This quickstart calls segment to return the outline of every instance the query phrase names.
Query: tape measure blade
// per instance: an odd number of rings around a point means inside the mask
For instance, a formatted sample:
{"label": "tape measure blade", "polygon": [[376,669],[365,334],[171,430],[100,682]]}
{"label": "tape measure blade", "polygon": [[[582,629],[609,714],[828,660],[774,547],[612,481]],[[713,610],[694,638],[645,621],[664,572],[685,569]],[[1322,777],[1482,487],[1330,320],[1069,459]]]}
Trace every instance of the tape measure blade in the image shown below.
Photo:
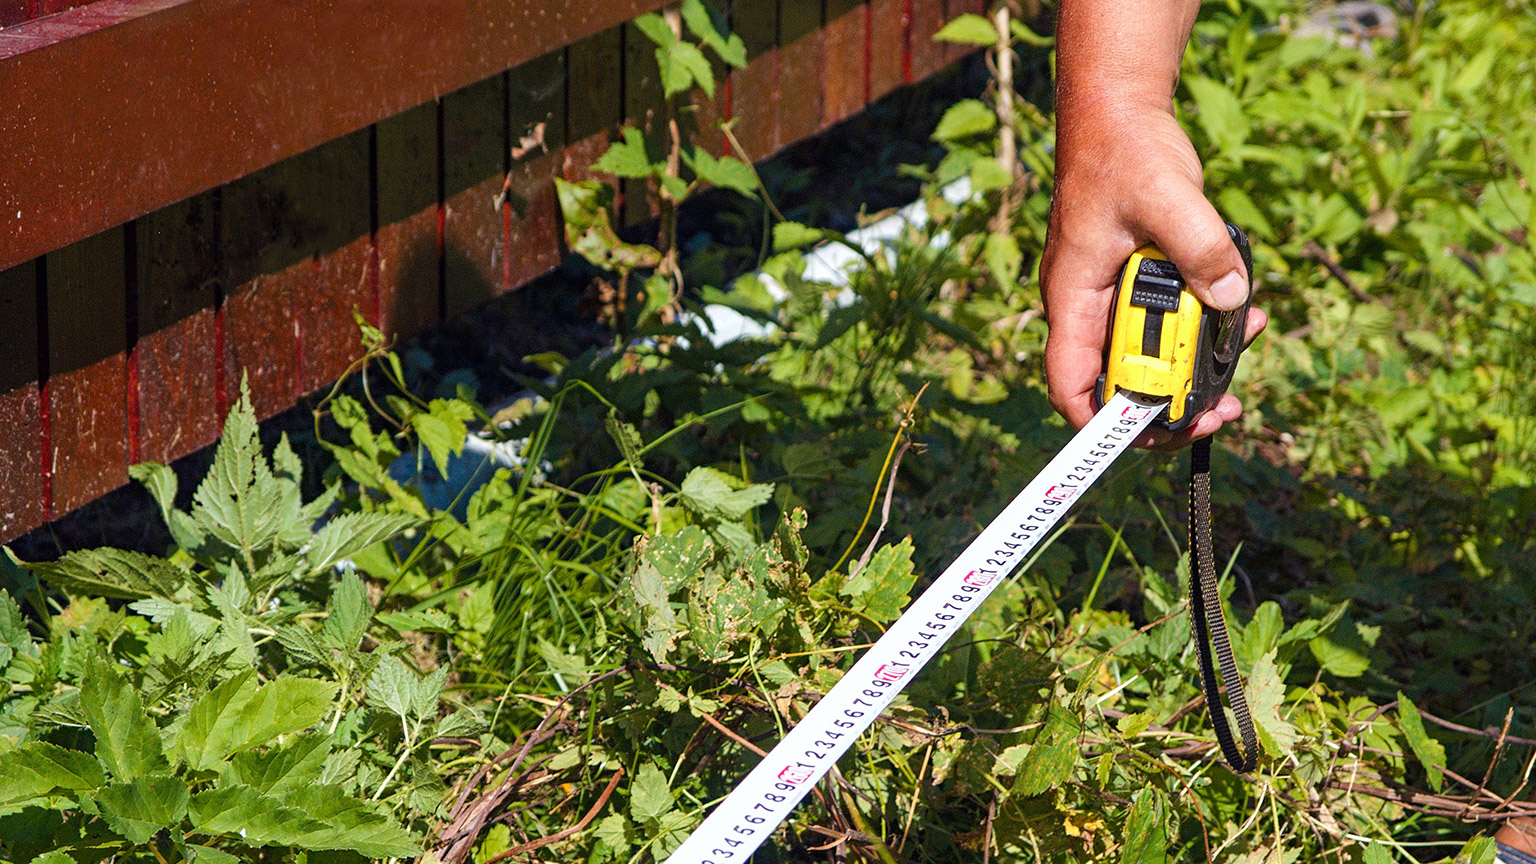
{"label": "tape measure blade", "polygon": [[1164,403],[1146,405],[1117,393],[909,607],[805,717],[780,741],[667,859],[667,864],[737,864],[746,860],[778,826],[983,601],[1023,561],[1083,493],[1096,481],[1165,407]]}

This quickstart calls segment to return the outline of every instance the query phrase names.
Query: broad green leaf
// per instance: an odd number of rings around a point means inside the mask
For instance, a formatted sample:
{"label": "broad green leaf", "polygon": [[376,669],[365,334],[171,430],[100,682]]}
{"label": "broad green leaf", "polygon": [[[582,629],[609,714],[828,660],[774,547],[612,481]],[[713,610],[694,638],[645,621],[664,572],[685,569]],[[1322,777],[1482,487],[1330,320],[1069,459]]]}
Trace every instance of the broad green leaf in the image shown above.
{"label": "broad green leaf", "polygon": [[851,598],[854,606],[864,611],[874,620],[883,622],[896,619],[907,605],[909,592],[917,577],[912,562],[913,545],[910,537],[906,537],[897,543],[885,545],[874,552],[867,563],[845,582],[840,593]]}
{"label": "broad green leaf", "polygon": [[1022,253],[1014,237],[1010,234],[998,233],[989,233],[983,246],[983,257],[989,270],[1000,289],[1007,291],[1018,281],[1023,259]]}
{"label": "broad green leaf", "polygon": [[282,745],[260,752],[254,750],[236,754],[230,760],[225,777],[220,780],[221,785],[247,785],[265,794],[282,794],[318,781],[330,752],[331,739],[328,735],[307,734],[295,736]]}
{"label": "broad green leaf", "polygon": [[593,170],[607,172],[622,177],[639,179],[650,176],[656,168],[648,152],[645,139],[641,131],[633,126],[625,126],[620,129],[621,140],[612,143],[604,154],[593,166]]}
{"label": "broad green leaf", "polygon": [[404,723],[408,723],[414,714],[416,684],[418,676],[398,656],[389,656],[379,662],[367,680],[366,702],[393,713]]}
{"label": "broad green leaf", "polygon": [[633,844],[632,832],[629,821],[622,813],[615,812],[608,815],[598,822],[595,831],[596,838],[604,843],[611,849],[622,852],[629,849]]}
{"label": "broad green leaf", "polygon": [[157,462],[144,462],[130,466],[128,470],[130,477],[144,486],[159,507],[164,521],[177,545],[184,549],[195,549],[203,545],[204,533],[186,513],[175,508],[175,500],[178,489],[178,481],[174,470],[168,466]]}
{"label": "broad green leaf", "polygon": [[378,811],[368,803],[349,796],[341,788],[311,785],[296,790],[283,798],[284,805],[296,807],[309,817],[327,824],[327,830],[307,834],[299,845],[314,849],[351,850],[373,858],[411,858],[421,854],[421,843],[403,827]]}
{"label": "broad green leaf", "polygon": [[1249,123],[1239,102],[1227,85],[1196,74],[1183,75],[1181,81],[1188,89],[1199,111],[1199,120],[1213,142],[1225,152],[1235,152],[1248,138],[1250,131]]}
{"label": "broad green leaf", "polygon": [[[594,266],[607,270],[626,273],[637,269],[658,266],[661,260],[661,253],[649,245],[623,243],[612,227],[610,217],[613,191],[610,186],[594,181],[569,183],[557,177],[555,182],[564,224],[567,246]],[[611,147],[593,170],[609,170],[620,176],[627,176],[611,164],[603,169],[603,161],[616,151]],[[646,176],[649,172],[648,164],[641,174],[632,176]],[[641,160],[645,159],[641,143]],[[626,138],[631,131],[626,129]]]}
{"label": "broad green leaf", "polygon": [[1451,83],[1451,89],[1464,94],[1469,94],[1481,87],[1493,68],[1501,53],[1498,46],[1489,45],[1469,60],[1462,68]]}
{"label": "broad green leaf", "polygon": [[248,672],[223,683],[202,697],[194,704],[177,738],[177,745],[190,767],[203,770],[215,769],[229,756],[269,742],[281,735],[306,729],[313,725],[329,712],[336,690],[336,684],[316,680],[282,676],[260,687],[254,685],[253,673]]}
{"label": "broad green leaf", "polygon": [[964,99],[949,107],[941,119],[931,136],[936,141],[949,142],[991,132],[997,125],[997,117],[988,106],[976,99]]}
{"label": "broad green leaf", "polygon": [[213,847],[193,844],[189,844],[187,848],[189,852],[186,859],[187,864],[241,864],[241,859],[237,856]]}
{"label": "broad green leaf", "polygon": [[693,148],[685,152],[685,158],[700,180],[717,187],[729,188],[751,198],[756,193],[758,186],[757,179],[751,167],[741,160],[728,156],[717,158],[702,148]]}
{"label": "broad green leaf", "polygon": [[685,478],[680,491],[681,498],[688,507],[706,518],[714,518],[726,520],[740,520],[752,510],[768,501],[773,494],[774,484],[745,484],[719,470],[707,467],[699,467],[690,471]]}
{"label": "broad green leaf", "polygon": [[[974,191],[979,193],[1004,189],[1011,185],[1014,179],[995,157],[978,158],[971,162],[967,170]],[[993,234],[988,237],[1009,237],[1009,235]]]}
{"label": "broad green leaf", "polygon": [[1456,857],[1456,862],[1466,862],[1466,864],[1495,864],[1498,856],[1497,842],[1492,836],[1479,836],[1467,842]]}
{"label": "broad green leaf", "polygon": [[660,47],[672,44],[676,41],[676,36],[662,16],[654,12],[649,12],[636,17],[632,23],[651,41]]}
{"label": "broad green leaf", "polygon": [[[1276,758],[1287,756],[1294,746],[1297,735],[1295,727],[1281,718],[1280,709],[1284,699],[1285,687],[1275,663],[1276,649],[1271,649],[1259,658],[1254,664],[1247,683],[1246,693],[1251,714],[1256,726],[1260,741],[1266,751]],[[1224,710],[1217,706],[1208,706],[1208,710]]]}
{"label": "broad green leaf", "polygon": [[773,248],[775,252],[781,252],[819,243],[828,238],[828,231],[807,226],[797,222],[787,221],[778,223],[773,226]]}
{"label": "broad green leaf", "polygon": [[1309,641],[1308,646],[1315,659],[1324,670],[1342,678],[1360,677],[1370,666],[1369,648],[1350,616],[1345,616],[1334,626]]}
{"label": "broad green leaf", "polygon": [[[251,404],[248,385],[242,380],[241,397],[230,411],[210,469],[194,494],[193,520],[202,531],[237,552],[248,562],[258,551],[272,543],[278,536],[296,528],[307,529],[308,525],[299,525],[300,505],[295,484],[275,477],[262,453],[257,433],[257,421]],[[198,550],[202,555],[210,554],[208,550]]]}
{"label": "broad green leaf", "polygon": [[192,795],[187,805],[192,825],[201,833],[238,837],[250,846],[279,845],[301,845],[306,837],[327,834],[332,828],[296,807],[285,806],[282,799],[265,795],[248,786],[233,786],[213,789]]}
{"label": "broad green leaf", "polygon": [[[457,456],[462,453],[468,432],[466,422],[474,416],[473,408],[461,400],[435,399],[429,403],[428,410],[414,413],[407,420],[416,433],[421,444],[427,448],[440,475],[445,478],[449,476],[448,461],[450,455]],[[360,549],[373,544],[365,543]]]}
{"label": "broad green leaf", "polygon": [[630,814],[636,823],[643,824],[657,822],[672,809],[674,801],[673,795],[669,788],[666,775],[652,763],[647,762],[640,767],[630,788]]}
{"label": "broad green leaf", "polygon": [[658,47],[655,52],[665,96],[669,97],[689,91],[697,84],[709,97],[713,98],[715,86],[713,71],[707,58],[696,45],[684,41],[678,41],[668,45]]}
{"label": "broad green leaf", "polygon": [[1399,724],[1411,749],[1425,770],[1429,784],[1435,792],[1439,792],[1443,784],[1443,774],[1441,769],[1446,765],[1447,754],[1442,744],[1427,734],[1420,712],[1410,698],[1398,691],[1398,716]]}
{"label": "broad green leaf", "polygon": [[30,563],[19,560],[7,547],[5,551],[16,564],[33,572],[43,581],[76,594],[134,600],[152,597],[172,597],[187,578],[186,571],[164,559],[132,551],[108,548],[72,551],[55,561]]}
{"label": "broad green leaf", "polygon": [[737,68],[745,67],[747,59],[745,45],[741,37],[731,32],[723,16],[700,0],[683,0],[681,7],[682,18],[690,33],[714,51],[726,63]]}
{"label": "broad green leaf", "polygon": [[38,652],[21,612],[20,607],[8,591],[0,590],[0,673],[4,672],[16,656],[36,656]]}
{"label": "broad green leaf", "polygon": [[140,777],[128,783],[114,783],[99,789],[92,797],[96,808],[114,831],[136,844],[144,844],[160,830],[178,826],[186,814],[189,795],[186,784],[177,777],[160,775]]}
{"label": "broad green leaf", "polygon": [[1393,857],[1384,844],[1380,842],[1371,842],[1365,848],[1363,854],[1363,864],[1395,864]]}
{"label": "broad green leaf", "polygon": [[1162,794],[1154,788],[1144,788],[1137,791],[1132,798],[1132,805],[1126,820],[1120,864],[1164,864],[1167,860],[1168,839],[1164,829],[1166,804]]}
{"label": "broad green leaf", "polygon": [[53,794],[58,791],[71,792],[88,791],[102,785],[105,779],[101,765],[94,755],[41,742],[29,742],[0,756],[5,768],[0,773],[0,807]]}
{"label": "broad green leaf", "polygon": [[998,33],[992,23],[982,16],[972,13],[965,13],[950,21],[932,37],[936,41],[941,41],[987,47],[997,43]]}
{"label": "broad green leaf", "polygon": [[110,662],[93,653],[87,661],[79,693],[79,708],[95,738],[95,754],[114,779],[127,782],[139,777],[164,771],[168,766],[163,754],[158,730],[146,713],[139,693]]}

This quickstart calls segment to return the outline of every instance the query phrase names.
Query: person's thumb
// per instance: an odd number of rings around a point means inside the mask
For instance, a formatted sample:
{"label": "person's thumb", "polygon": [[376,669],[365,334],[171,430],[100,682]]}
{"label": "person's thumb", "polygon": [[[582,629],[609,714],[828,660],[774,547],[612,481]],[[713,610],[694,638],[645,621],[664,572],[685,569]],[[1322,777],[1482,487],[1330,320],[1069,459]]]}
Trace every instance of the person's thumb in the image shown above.
{"label": "person's thumb", "polygon": [[1190,290],[1206,304],[1220,310],[1237,309],[1248,299],[1250,285],[1241,256],[1218,213],[1197,188],[1191,188],[1175,202],[1163,201],[1154,223],[1142,227],[1161,250],[1178,267]]}

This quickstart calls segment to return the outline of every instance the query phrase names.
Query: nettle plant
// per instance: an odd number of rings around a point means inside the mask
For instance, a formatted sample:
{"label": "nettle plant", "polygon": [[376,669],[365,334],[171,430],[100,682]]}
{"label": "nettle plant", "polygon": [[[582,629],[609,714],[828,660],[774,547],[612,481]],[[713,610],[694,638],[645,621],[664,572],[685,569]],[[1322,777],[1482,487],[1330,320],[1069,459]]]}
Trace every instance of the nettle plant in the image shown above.
{"label": "nettle plant", "polygon": [[416,527],[415,515],[360,511],[330,516],[337,488],[304,503],[300,462],[284,437],[266,459],[247,392],[243,391],[226,424],[209,473],[193,494],[190,509],[177,509],[177,479],[167,466],[147,462],[132,469],[160,505],[175,545],[164,557],[116,549],[74,551],[53,562],[16,563],[65,595],[53,603],[34,590],[30,618],[8,593],[0,593],[0,819],[0,859],[205,861],[294,860],[322,852],[373,858],[413,857],[421,851],[420,833],[446,793],[428,761],[427,745],[443,735],[470,742],[483,724],[470,709],[449,713],[441,706],[447,668],[418,673],[401,632],[376,620],[364,581],[347,566],[348,558]]}

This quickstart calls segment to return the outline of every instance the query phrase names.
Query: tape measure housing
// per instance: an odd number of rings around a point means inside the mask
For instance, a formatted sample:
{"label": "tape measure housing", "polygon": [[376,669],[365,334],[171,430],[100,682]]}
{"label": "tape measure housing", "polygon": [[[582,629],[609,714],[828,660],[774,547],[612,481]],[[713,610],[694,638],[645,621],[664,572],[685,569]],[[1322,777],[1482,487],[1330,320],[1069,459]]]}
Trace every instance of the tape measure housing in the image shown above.
{"label": "tape measure housing", "polygon": [[[1214,406],[1229,385],[1241,350],[1248,303],[1236,310],[1223,312],[1206,307],[1188,288],[1176,266],[1153,245],[1137,249],[1122,268],[1111,315],[1104,366],[1095,389],[1095,406],[1102,406],[1108,397],[1123,392],[1150,401],[1167,401],[1168,407],[1154,424],[1171,432],[1185,429],[1195,417]],[[1246,235],[1229,223],[1229,234],[1241,253],[1251,281],[1251,260]]]}

